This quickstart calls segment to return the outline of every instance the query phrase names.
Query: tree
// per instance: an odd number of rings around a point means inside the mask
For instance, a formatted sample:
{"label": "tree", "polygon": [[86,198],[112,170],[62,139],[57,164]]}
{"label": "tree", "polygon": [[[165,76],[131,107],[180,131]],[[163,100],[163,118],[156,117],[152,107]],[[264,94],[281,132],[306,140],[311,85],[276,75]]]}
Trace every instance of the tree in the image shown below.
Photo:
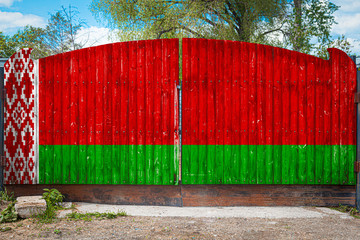
{"label": "tree", "polygon": [[70,5],[68,10],[62,6],[62,10],[58,11],[54,14],[51,15],[47,25],[44,31],[43,41],[45,46],[49,50],[51,54],[55,54],[62,53],[67,51],[79,49],[83,47],[85,43],[80,43],[76,41],[76,37],[80,29],[84,26],[84,22],[78,18],[78,12],[75,8]]}
{"label": "tree", "polygon": [[[285,5],[285,1],[261,0],[196,0],[169,0],[165,1],[161,0],[144,0],[140,1],[132,0],[93,0],[90,8],[93,13],[99,20],[104,19],[111,28],[121,30],[119,38],[127,40],[156,38],[187,37],[213,38],[246,41],[254,40],[273,31],[272,27],[275,19],[279,18],[279,13],[284,11]],[[263,31],[260,31],[263,24],[269,27]]]}
{"label": "tree", "polygon": [[285,38],[285,42],[288,47],[296,51],[307,53],[311,53],[319,45],[323,46],[328,45],[333,41],[330,34],[333,24],[336,24],[335,19],[333,15],[335,11],[337,11],[339,7],[327,0],[293,0],[288,3],[287,15],[284,21],[282,32]]}
{"label": "tree", "polygon": [[9,57],[15,52],[16,52],[16,48],[15,43],[12,42],[9,36],[4,35],[3,32],[0,32],[0,57],[4,58],[8,58]]}
{"label": "tree", "polygon": [[12,42],[15,46],[15,51],[17,51],[23,48],[31,48],[33,49],[32,53],[32,57],[33,59],[37,59],[45,57],[49,55],[49,51],[48,50],[43,42],[43,37],[45,33],[45,29],[36,27],[30,26],[29,25],[24,28],[25,29],[19,30],[11,37],[10,42]]}

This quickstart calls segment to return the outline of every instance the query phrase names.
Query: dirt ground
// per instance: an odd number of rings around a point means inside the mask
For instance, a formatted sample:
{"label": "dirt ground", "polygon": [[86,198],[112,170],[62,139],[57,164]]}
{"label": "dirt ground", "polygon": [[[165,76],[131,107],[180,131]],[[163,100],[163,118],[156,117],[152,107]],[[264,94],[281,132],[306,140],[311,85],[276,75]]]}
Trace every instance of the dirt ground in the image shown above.
{"label": "dirt ground", "polygon": [[137,217],[131,216],[119,217],[115,219],[97,220],[90,221],[59,219],[54,223],[46,224],[37,223],[34,219],[29,219],[23,220],[13,223],[0,224],[0,228],[11,227],[11,230],[4,232],[0,232],[0,239],[360,239],[360,219],[352,218],[342,218],[335,215],[321,218],[273,219],[267,219],[253,218],[249,219],[241,218],[199,218],[177,217]]}

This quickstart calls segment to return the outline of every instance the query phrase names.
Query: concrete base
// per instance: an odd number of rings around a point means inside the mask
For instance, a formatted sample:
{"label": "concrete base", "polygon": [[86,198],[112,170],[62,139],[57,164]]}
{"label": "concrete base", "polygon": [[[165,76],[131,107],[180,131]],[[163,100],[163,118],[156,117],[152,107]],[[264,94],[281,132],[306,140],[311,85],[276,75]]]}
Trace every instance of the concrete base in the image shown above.
{"label": "concrete base", "polygon": [[19,217],[22,218],[28,218],[34,215],[41,214],[45,212],[46,208],[46,201],[40,198],[43,196],[25,196],[23,197],[19,197],[17,198],[17,202],[15,205],[15,209],[17,212]]}

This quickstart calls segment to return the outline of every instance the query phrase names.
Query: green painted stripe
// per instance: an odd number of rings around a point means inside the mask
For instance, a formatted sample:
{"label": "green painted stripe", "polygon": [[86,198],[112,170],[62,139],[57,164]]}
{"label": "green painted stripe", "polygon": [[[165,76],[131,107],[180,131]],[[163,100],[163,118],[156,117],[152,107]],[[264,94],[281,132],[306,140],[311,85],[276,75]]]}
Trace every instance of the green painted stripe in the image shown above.
{"label": "green painted stripe", "polygon": [[355,175],[353,169],[353,165],[356,158],[356,145],[350,145],[335,146],[331,145],[235,145],[183,145],[182,166],[182,183],[185,184],[330,184],[355,185]]}
{"label": "green painted stripe", "polygon": [[150,185],[177,185],[179,180],[179,175],[178,146],[170,145],[70,145],[39,145],[39,183],[42,184],[129,184]]}

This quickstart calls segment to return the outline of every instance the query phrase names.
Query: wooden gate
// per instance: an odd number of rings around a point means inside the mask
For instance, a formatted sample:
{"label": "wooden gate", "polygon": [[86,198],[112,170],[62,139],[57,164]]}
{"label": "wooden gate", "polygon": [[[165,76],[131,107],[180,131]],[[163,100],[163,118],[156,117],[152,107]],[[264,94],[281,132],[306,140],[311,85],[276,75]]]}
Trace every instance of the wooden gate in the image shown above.
{"label": "wooden gate", "polygon": [[356,158],[356,120],[354,100],[354,94],[356,90],[356,70],[354,62],[342,51],[329,48],[330,60],[324,60],[305,54],[264,45],[230,41],[197,39],[183,39],[183,97],[182,112],[183,116],[182,179],[184,184],[355,184],[354,165]]}

